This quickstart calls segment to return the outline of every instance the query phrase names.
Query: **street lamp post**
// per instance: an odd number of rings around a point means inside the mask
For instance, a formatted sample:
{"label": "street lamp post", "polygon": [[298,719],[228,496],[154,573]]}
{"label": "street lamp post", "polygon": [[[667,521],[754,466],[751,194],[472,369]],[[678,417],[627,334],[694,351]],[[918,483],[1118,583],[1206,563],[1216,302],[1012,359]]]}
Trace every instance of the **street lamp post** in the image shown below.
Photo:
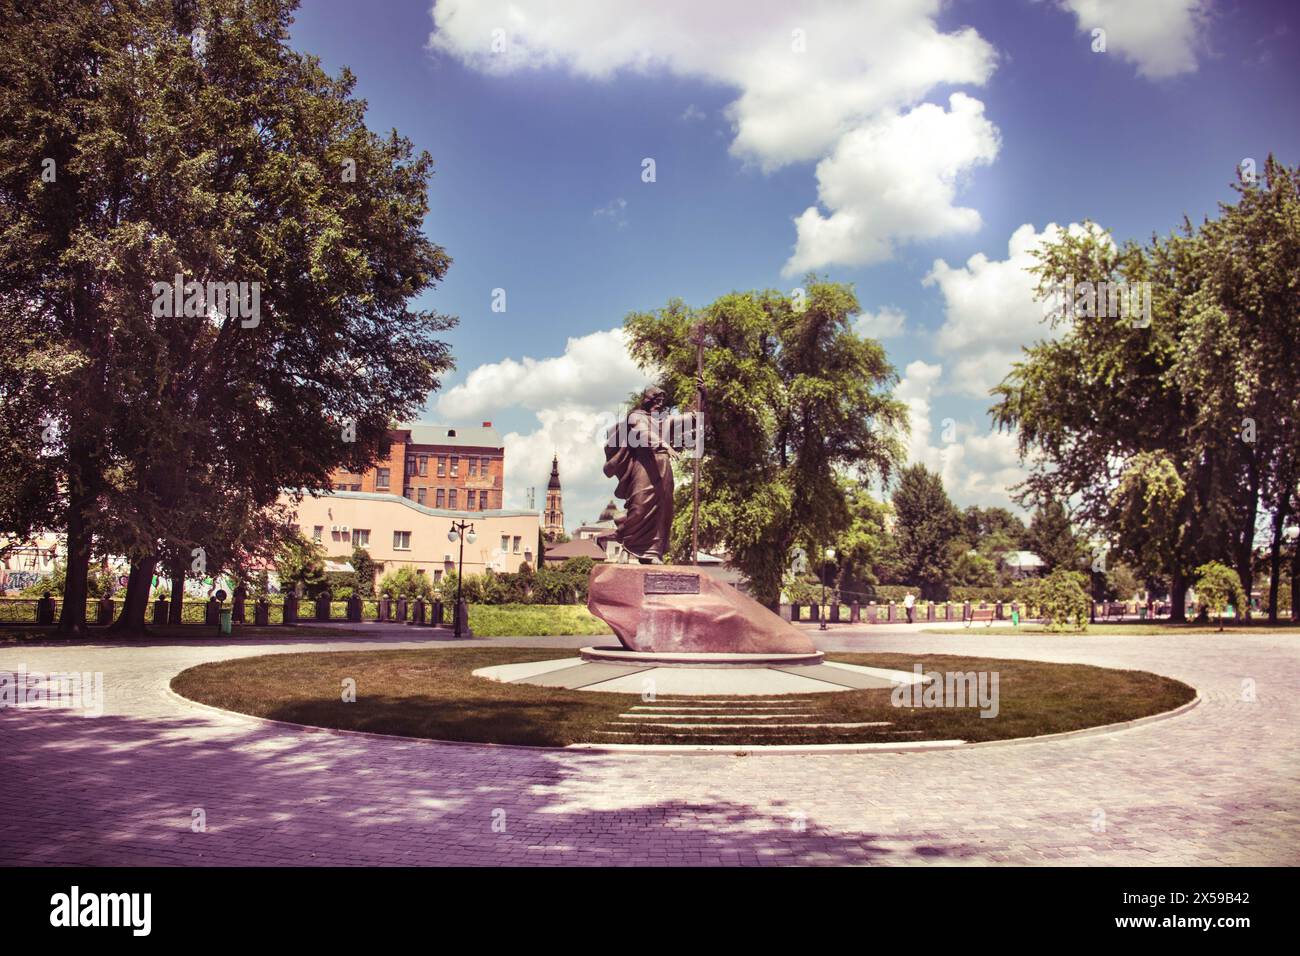
{"label": "street lamp post", "polygon": [[835,557],[835,550],[832,548],[826,548],[824,554],[824,559],[821,576],[822,590],[821,605],[819,617],[819,629],[826,630],[827,626],[828,608],[826,604],[826,580],[827,566]]}
{"label": "street lamp post", "polygon": [[462,630],[461,597],[463,582],[463,554],[465,542],[474,543],[476,539],[473,523],[461,520],[452,522],[451,529],[448,534],[448,540],[454,543],[460,541],[457,571],[457,588],[455,605],[453,610],[454,620],[454,638],[460,638]]}

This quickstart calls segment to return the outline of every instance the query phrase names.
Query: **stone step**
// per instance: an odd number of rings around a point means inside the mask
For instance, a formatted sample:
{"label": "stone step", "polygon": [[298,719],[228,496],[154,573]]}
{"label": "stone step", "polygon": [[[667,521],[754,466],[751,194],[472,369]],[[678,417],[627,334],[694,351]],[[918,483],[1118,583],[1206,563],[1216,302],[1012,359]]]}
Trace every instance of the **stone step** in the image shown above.
{"label": "stone step", "polygon": [[[740,735],[738,731],[718,730],[711,728],[712,732],[690,732],[682,730],[658,730],[626,731],[601,730],[593,731],[593,737],[636,738],[649,742],[700,741],[728,738],[734,740]],[[809,739],[819,735],[835,740],[852,742],[864,732],[860,729],[848,728],[825,728],[813,726],[801,728],[797,727],[784,730],[773,728],[768,732],[745,733],[743,737],[748,741],[756,742],[785,739]],[[891,739],[886,731],[882,741],[887,742]]]}
{"label": "stone step", "polygon": [[[890,722],[830,723],[809,722],[799,723],[757,725],[746,723],[713,724],[651,723],[636,725],[620,724],[616,722],[609,722],[606,726],[625,727],[636,726],[681,729],[697,729],[706,728],[711,729],[726,728],[761,729],[790,728],[805,729],[885,727],[891,726]],[[605,734],[609,731],[599,731]]]}
{"label": "stone step", "polygon": [[665,719],[705,721],[714,720],[752,720],[757,721],[793,718],[809,718],[817,716],[811,712],[788,712],[773,714],[750,714],[746,713],[714,714],[619,714],[620,718],[635,720],[660,720]]}
{"label": "stone step", "polygon": [[757,705],[753,706],[737,705],[730,706],[714,705],[695,706],[691,705],[635,705],[630,709],[634,710],[680,712],[707,712],[744,710],[748,712],[770,711],[786,709],[799,706],[798,703],[793,702],[788,704]]}
{"label": "stone step", "polygon": [[805,694],[791,694],[767,697],[759,696],[738,695],[720,698],[714,698],[659,695],[652,703],[701,705],[706,704],[723,704],[731,706],[767,705],[771,704],[788,705],[811,703],[812,698]]}

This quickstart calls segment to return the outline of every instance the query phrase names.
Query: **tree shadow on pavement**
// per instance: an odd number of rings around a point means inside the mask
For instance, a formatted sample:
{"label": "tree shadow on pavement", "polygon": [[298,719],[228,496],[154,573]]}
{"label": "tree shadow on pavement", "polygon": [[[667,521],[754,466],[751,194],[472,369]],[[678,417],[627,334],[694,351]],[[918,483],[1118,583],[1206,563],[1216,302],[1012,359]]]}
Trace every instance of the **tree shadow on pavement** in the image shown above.
{"label": "tree shadow on pavement", "polygon": [[381,739],[242,724],[222,724],[200,717],[155,718],[108,715],[92,718],[59,709],[8,709],[0,712],[0,858],[8,865],[566,865],[633,866],[980,862],[991,847],[935,840],[933,833],[831,831],[787,802],[768,800],[766,809],[721,798],[698,802],[671,796],[678,761],[709,758],[585,753]]}

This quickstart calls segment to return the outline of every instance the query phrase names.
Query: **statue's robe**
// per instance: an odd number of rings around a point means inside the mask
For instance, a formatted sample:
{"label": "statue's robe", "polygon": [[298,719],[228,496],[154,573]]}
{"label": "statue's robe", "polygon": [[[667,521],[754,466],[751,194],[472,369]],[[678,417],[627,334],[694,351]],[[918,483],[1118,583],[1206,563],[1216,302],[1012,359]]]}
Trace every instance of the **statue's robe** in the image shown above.
{"label": "statue's robe", "polygon": [[673,416],[654,418],[644,409],[636,409],[630,413],[624,423],[609,430],[605,447],[606,461],[603,469],[605,476],[617,478],[616,496],[625,501],[626,515],[615,519],[616,538],[633,557],[655,563],[661,561],[668,548],[673,518],[673,475],[670,455],[665,443],[666,428],[671,426]]}

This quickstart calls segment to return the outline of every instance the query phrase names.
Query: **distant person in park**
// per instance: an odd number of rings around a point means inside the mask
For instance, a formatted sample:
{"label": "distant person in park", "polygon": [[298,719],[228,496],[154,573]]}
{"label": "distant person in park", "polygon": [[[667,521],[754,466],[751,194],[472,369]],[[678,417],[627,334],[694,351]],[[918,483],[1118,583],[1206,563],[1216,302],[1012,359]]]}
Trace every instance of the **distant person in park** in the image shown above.
{"label": "distant person in park", "polygon": [[905,596],[903,604],[906,610],[907,623],[912,624],[914,621],[914,611],[915,599],[910,590]]}

